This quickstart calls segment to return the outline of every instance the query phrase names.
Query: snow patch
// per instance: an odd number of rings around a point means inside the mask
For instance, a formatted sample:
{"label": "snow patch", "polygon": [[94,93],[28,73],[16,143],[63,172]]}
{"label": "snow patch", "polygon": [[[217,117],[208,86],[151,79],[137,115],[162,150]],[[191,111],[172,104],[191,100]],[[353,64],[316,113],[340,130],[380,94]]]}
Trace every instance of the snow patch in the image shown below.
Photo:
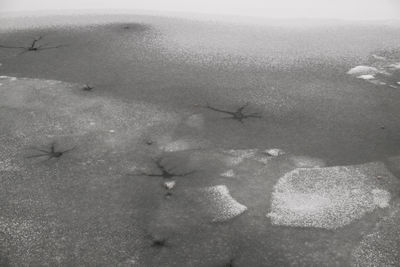
{"label": "snow patch", "polygon": [[272,148],[274,149],[268,149],[264,151],[266,154],[271,156],[276,157],[284,154],[286,153],[282,150],[277,148]]}
{"label": "snow patch", "polygon": [[166,181],[168,182],[164,182],[164,187],[168,190],[170,190],[174,188],[176,184],[176,181]]}
{"label": "snow patch", "polygon": [[357,76],[357,78],[366,80],[370,80],[375,79],[374,75],[370,74],[367,74],[363,75]]}
{"label": "snow patch", "polygon": [[323,168],[300,168],[290,172],[280,178],[276,185],[272,198],[272,203],[271,212],[266,215],[271,218],[273,224],[306,227],[314,227],[330,229],[335,229],[346,225],[372,211],[377,208],[383,208],[388,207],[391,196],[387,190],[381,189],[376,177],[378,173],[387,177],[393,177],[382,163],[371,163],[362,165],[329,167]]}
{"label": "snow patch", "polygon": [[206,188],[197,189],[194,195],[200,195],[198,198],[202,207],[205,211],[207,215],[211,217],[212,222],[223,222],[234,218],[235,217],[240,215],[246,211],[247,207],[243,205],[234,199],[230,194],[228,188],[224,185],[216,185],[218,186],[204,187]]}
{"label": "snow patch", "polygon": [[377,68],[369,66],[365,66],[362,65],[354,67],[347,72],[347,74],[355,76],[366,75],[373,75],[379,72]]}
{"label": "snow patch", "polygon": [[394,212],[379,223],[374,231],[370,234],[365,236],[357,247],[353,250],[351,266],[364,267],[387,266],[397,266],[400,261],[400,244],[399,240],[400,234],[400,228],[399,224],[400,218],[400,206],[397,205]]}

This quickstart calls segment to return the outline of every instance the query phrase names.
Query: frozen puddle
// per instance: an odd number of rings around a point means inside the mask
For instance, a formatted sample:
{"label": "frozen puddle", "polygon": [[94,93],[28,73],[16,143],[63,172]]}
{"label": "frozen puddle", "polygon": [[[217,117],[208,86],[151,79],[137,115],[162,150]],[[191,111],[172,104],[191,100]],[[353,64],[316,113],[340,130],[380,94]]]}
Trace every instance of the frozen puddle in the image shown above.
{"label": "frozen puddle", "polygon": [[399,206],[398,204],[394,213],[380,222],[375,232],[364,237],[359,246],[352,252],[352,266],[366,267],[371,266],[397,266],[400,262],[400,244],[399,240],[400,234],[400,225],[399,227],[400,215]]}
{"label": "frozen puddle", "polygon": [[234,218],[235,217],[240,215],[246,211],[247,207],[243,205],[234,199],[230,194],[228,188],[224,185],[218,185],[194,190],[194,192],[190,192],[191,197],[194,197],[196,202],[200,204],[202,210],[205,211],[206,216],[210,217],[212,222],[223,222]]}
{"label": "frozen puddle", "polygon": [[281,177],[275,187],[272,197],[271,212],[267,214],[273,224],[303,227],[314,227],[330,229],[335,229],[348,224],[377,208],[384,208],[389,206],[389,202],[391,198],[389,182],[392,181],[396,182],[395,178],[386,168],[382,163],[369,163],[364,165],[341,166],[321,168],[299,168],[292,171]]}

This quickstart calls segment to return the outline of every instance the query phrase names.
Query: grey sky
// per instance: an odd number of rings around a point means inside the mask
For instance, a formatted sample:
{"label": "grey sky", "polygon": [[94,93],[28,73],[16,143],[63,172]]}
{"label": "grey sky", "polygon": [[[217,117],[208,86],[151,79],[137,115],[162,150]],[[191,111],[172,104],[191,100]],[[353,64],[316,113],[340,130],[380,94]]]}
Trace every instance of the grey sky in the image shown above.
{"label": "grey sky", "polygon": [[400,1],[396,0],[139,0],[42,0],[0,0],[0,10],[5,11],[26,11],[68,9],[131,9],[144,10],[167,11],[190,12],[214,14],[230,14],[250,16],[278,18],[328,18],[351,19],[393,19],[400,18]]}

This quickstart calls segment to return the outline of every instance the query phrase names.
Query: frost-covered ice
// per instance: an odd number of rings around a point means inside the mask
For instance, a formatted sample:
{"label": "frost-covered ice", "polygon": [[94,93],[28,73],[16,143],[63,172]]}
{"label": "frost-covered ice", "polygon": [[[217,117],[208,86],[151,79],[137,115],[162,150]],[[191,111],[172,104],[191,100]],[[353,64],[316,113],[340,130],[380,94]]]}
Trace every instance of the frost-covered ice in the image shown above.
{"label": "frost-covered ice", "polygon": [[201,205],[201,207],[210,218],[214,222],[223,222],[234,218],[235,217],[240,215],[247,210],[247,207],[243,205],[234,199],[230,194],[228,188],[224,185],[216,185],[218,186],[213,186],[197,189],[190,192],[191,197],[195,197],[196,201]]}
{"label": "frost-covered ice", "polygon": [[383,219],[372,233],[365,236],[358,246],[352,251],[352,266],[361,267],[374,267],[379,266],[392,267],[399,266],[400,260],[400,244],[399,240],[400,236],[400,205],[397,205],[395,211],[389,216]]}
{"label": "frost-covered ice", "polygon": [[389,188],[384,188],[379,182],[377,178],[378,175],[386,180],[395,179],[382,163],[370,163],[362,165],[343,166],[320,168],[300,168],[292,171],[281,177],[275,186],[272,198],[271,210],[267,216],[271,218],[273,224],[304,227],[314,227],[330,229],[335,229],[346,225],[372,211],[377,208],[384,208],[389,206],[390,197]]}

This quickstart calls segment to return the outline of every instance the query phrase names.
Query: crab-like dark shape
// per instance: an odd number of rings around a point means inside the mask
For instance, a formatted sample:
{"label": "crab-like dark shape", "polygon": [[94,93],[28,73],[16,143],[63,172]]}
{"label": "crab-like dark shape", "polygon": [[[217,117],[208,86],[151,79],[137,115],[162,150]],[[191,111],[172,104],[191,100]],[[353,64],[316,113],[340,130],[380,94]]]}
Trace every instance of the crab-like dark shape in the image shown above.
{"label": "crab-like dark shape", "polygon": [[242,111],[250,104],[248,103],[246,103],[246,104],[240,107],[235,111],[222,110],[222,109],[217,108],[213,107],[208,104],[205,106],[203,107],[217,112],[224,113],[230,115],[230,117],[226,117],[223,119],[231,119],[239,121],[242,124],[244,119],[253,118],[262,118],[262,116],[258,113],[252,113],[246,114]]}
{"label": "crab-like dark shape", "polygon": [[34,158],[43,157],[47,157],[46,161],[47,160],[53,159],[58,159],[66,153],[76,148],[76,146],[75,146],[72,148],[65,150],[61,151],[57,151],[55,147],[55,143],[53,142],[50,147],[50,150],[48,150],[37,148],[32,148],[35,150],[42,153],[38,154],[32,155],[25,157],[28,158]]}
{"label": "crab-like dark shape", "polygon": [[191,174],[195,173],[195,171],[192,171],[184,173],[175,173],[169,170],[161,163],[161,159],[156,159],[154,161],[159,171],[159,173],[148,173],[142,172],[134,174],[131,175],[138,176],[142,176],[157,177],[161,177],[164,179],[171,179],[174,177],[182,177],[187,176]]}
{"label": "crab-like dark shape", "polygon": [[23,49],[23,51],[18,55],[28,52],[36,52],[44,50],[53,49],[59,48],[64,46],[65,45],[52,46],[48,46],[48,44],[37,45],[39,44],[37,43],[43,39],[43,36],[39,36],[39,37],[33,39],[33,40],[29,46],[14,46],[0,45],[0,48],[15,49]]}

